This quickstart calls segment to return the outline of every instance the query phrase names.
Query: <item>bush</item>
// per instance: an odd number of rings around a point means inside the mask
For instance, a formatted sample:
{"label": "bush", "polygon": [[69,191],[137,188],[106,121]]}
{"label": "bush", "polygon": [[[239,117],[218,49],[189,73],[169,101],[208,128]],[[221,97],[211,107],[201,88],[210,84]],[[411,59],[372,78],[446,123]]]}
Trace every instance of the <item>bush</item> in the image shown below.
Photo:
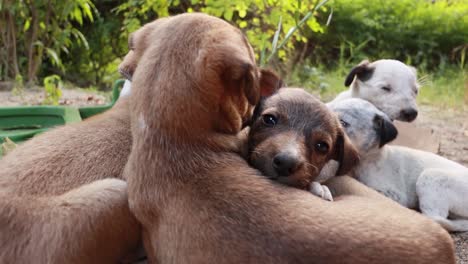
{"label": "bush", "polygon": [[468,2],[463,0],[439,0],[435,1],[421,0],[401,0],[397,1],[377,0],[372,1],[362,0],[335,0],[330,4],[334,10],[332,22],[323,35],[315,35],[310,37],[316,44],[315,55],[318,61],[334,66],[339,66],[351,62],[355,63],[365,58],[375,59],[386,58],[394,58],[416,66],[421,69],[433,70],[449,63],[465,65],[466,44],[468,44]]}

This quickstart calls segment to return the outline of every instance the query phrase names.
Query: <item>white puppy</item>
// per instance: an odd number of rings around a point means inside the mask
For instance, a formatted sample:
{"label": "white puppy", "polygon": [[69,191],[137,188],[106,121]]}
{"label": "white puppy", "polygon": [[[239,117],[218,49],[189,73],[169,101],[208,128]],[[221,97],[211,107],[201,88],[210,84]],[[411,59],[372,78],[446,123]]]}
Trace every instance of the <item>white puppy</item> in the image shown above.
{"label": "white puppy", "polygon": [[369,101],[393,120],[397,120],[411,122],[416,118],[418,113],[417,109],[416,98],[419,88],[416,75],[416,69],[399,61],[386,59],[376,61],[371,63],[366,60],[353,68],[345,79],[345,86],[351,86],[348,90],[339,94],[333,101],[337,101],[349,98],[360,98]]}
{"label": "white puppy", "polygon": [[397,130],[388,117],[369,102],[359,99],[349,99],[332,103],[328,106],[337,113],[348,135],[358,149],[360,156],[360,164],[353,170],[352,175],[366,185],[382,193],[386,196],[409,208],[418,209],[424,214],[436,221],[449,231],[468,231],[468,168],[437,155],[431,153],[404,147],[384,145],[396,137]]}
{"label": "white puppy", "polygon": [[[416,119],[418,113],[417,108],[416,99],[419,89],[419,85],[417,82],[417,73],[415,68],[396,60],[382,59],[371,63],[367,60],[362,61],[361,63],[352,68],[345,80],[345,86],[350,86],[349,89],[341,93],[333,100],[326,105],[350,98],[360,98],[370,102],[387,115],[390,119],[410,122]],[[331,160],[323,167],[317,180],[323,182],[334,176],[339,166],[338,162]],[[402,134],[407,134],[404,130]],[[406,145],[412,145],[405,142]]]}

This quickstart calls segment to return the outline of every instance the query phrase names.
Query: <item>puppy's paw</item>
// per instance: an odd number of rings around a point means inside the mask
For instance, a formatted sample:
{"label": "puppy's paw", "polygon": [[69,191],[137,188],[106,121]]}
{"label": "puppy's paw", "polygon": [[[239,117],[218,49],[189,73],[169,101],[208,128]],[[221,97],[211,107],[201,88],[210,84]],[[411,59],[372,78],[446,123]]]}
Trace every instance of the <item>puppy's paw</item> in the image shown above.
{"label": "puppy's paw", "polygon": [[310,192],[315,195],[325,200],[329,201],[333,201],[333,198],[331,192],[328,187],[317,182],[312,182],[310,185]]}

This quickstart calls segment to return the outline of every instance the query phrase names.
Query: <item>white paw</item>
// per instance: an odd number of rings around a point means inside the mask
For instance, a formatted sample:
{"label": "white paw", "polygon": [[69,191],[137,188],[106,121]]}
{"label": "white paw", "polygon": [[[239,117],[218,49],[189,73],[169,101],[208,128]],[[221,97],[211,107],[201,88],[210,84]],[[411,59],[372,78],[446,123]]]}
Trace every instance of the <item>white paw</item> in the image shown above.
{"label": "white paw", "polygon": [[329,201],[333,201],[333,198],[331,192],[328,187],[317,182],[312,182],[310,185],[310,192],[315,195],[325,200]]}

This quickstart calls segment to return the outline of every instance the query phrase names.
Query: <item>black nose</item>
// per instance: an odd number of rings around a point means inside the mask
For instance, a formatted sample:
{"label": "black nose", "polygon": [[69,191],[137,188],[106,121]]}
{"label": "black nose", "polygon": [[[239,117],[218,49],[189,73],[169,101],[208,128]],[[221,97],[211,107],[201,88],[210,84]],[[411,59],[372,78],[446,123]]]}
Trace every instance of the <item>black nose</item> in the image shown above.
{"label": "black nose", "polygon": [[417,115],[418,115],[418,111],[416,109],[412,108],[408,108],[401,111],[401,115],[404,121],[406,121],[410,122],[416,119]]}
{"label": "black nose", "polygon": [[298,158],[288,153],[278,153],[273,159],[273,167],[279,175],[280,176],[288,176],[294,173],[298,168],[300,164],[300,162]]}

